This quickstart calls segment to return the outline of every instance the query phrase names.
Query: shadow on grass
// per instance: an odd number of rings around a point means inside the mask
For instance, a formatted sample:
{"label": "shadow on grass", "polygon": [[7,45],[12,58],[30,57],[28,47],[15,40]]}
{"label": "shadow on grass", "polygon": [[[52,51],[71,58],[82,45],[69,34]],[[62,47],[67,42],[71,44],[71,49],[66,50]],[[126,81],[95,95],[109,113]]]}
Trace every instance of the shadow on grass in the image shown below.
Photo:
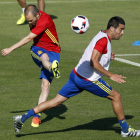
{"label": "shadow on grass", "polygon": [[[58,17],[54,15],[50,15],[50,16],[52,19],[56,19]],[[26,21],[22,24],[18,25],[19,26],[28,24],[28,21]]]}
{"label": "shadow on grass", "polygon": [[[93,130],[106,131],[111,130],[115,131],[115,132],[120,134],[120,127],[116,127],[114,126],[117,122],[118,124],[117,118],[115,117],[111,117],[113,118],[105,118],[94,120],[93,121],[86,124],[79,125],[69,128],[64,129],[62,130],[50,131],[46,131],[35,133],[24,134],[16,135],[16,137],[20,137],[28,135],[44,134],[49,133],[65,132],[69,131],[78,130]],[[126,115],[126,120],[131,119],[134,117],[130,115]]]}
{"label": "shadow on grass", "polygon": [[[47,115],[45,119],[41,120],[41,124],[40,125],[45,122],[48,121],[49,121],[55,117],[61,119],[65,119],[65,117],[59,116],[62,114],[66,112],[67,111],[67,107],[64,105],[62,104],[58,107],[52,108],[48,110],[42,112]],[[21,112],[25,113],[29,111],[30,110],[23,110],[19,111],[11,111],[10,113],[23,113]],[[22,115],[24,114],[20,114]]]}
{"label": "shadow on grass", "polygon": [[57,16],[53,15],[51,15],[49,16],[53,19],[57,19]]}
{"label": "shadow on grass", "polygon": [[24,113],[30,110],[22,110],[20,111],[12,111],[9,113],[20,113],[24,112]]}
{"label": "shadow on grass", "polygon": [[65,117],[59,116],[62,114],[66,112],[67,111],[67,107],[63,104],[62,104],[58,107],[52,108],[48,110],[43,112],[44,113],[47,115],[45,119],[41,120],[41,124],[40,125],[45,122],[48,121],[49,121],[55,117],[61,119],[65,119]]}

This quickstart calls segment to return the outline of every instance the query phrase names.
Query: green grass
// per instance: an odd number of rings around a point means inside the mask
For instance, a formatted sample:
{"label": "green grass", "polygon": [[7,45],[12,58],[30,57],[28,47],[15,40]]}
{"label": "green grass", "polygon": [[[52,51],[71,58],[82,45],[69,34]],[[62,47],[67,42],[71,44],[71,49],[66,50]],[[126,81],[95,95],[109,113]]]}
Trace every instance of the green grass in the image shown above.
{"label": "green grass", "polygon": [[[33,62],[30,55],[30,48],[32,42],[25,45],[25,46],[14,51],[8,56],[0,58],[0,68],[1,66],[0,75],[0,108],[1,106],[0,115],[0,140],[39,140],[43,139],[52,140],[94,140],[121,140],[120,129],[117,119],[112,110],[111,102],[109,100],[95,96],[85,91],[78,95],[69,99],[59,107],[49,110],[44,112],[41,118],[42,119],[42,123],[39,128],[33,128],[30,126],[31,118],[25,123],[20,136],[15,136],[13,125],[13,116],[24,113],[28,110],[36,106],[41,89],[41,81],[39,80],[40,70]],[[140,46],[132,46],[132,43],[139,39],[139,25],[140,21],[139,14],[139,8],[140,4],[139,0],[129,1],[103,1],[91,0],[87,2],[76,0],[78,2],[65,2],[65,0],[55,0],[57,3],[51,3],[46,0],[46,7],[45,11],[52,16],[56,26],[62,50],[61,53],[61,61],[60,65],[61,77],[60,79],[54,79],[52,83],[49,98],[50,99],[54,97],[60,89],[67,81],[71,70],[75,67],[88,44],[91,40],[100,30],[105,29],[108,21],[111,17],[117,15],[123,17],[126,22],[126,27],[124,36],[118,41],[112,41],[112,51],[118,54],[138,54],[140,51]],[[114,60],[110,66],[110,70],[112,73],[121,74],[127,77],[125,84],[120,84],[112,81],[106,77],[102,78],[107,81],[115,90],[121,93],[124,108],[128,124],[137,129],[140,129],[140,114],[139,109],[140,97],[139,93],[140,89],[139,83],[140,75],[139,67],[134,66],[115,61]],[[29,33],[29,29],[28,24],[17,27],[16,23],[21,13],[21,9],[15,0],[11,0],[12,3],[1,4],[5,0],[0,0],[0,43],[1,41],[0,49],[7,47],[9,47],[21,39]],[[71,29],[70,22],[75,15],[84,15],[89,19],[90,27],[87,33],[80,35],[74,33]],[[140,63],[140,59],[139,56],[132,56],[128,57],[119,57],[135,62]],[[31,3],[37,1],[33,0],[30,0]],[[140,139],[138,138],[130,138],[133,139]]]}

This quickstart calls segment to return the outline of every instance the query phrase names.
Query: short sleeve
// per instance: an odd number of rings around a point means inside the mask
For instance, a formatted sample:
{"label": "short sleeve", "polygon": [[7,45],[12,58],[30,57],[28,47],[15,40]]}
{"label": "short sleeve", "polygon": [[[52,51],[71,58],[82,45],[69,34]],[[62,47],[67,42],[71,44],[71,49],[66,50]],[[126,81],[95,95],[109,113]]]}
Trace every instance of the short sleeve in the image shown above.
{"label": "short sleeve", "polygon": [[103,54],[107,53],[107,39],[108,38],[104,37],[102,38],[96,42],[94,49],[98,50],[101,54]]}

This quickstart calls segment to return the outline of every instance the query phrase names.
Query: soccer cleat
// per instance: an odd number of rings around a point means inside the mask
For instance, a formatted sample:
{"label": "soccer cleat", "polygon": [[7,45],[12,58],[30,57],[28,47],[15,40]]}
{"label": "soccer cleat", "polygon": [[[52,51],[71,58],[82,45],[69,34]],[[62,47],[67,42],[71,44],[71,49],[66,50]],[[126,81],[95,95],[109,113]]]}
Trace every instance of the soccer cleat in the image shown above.
{"label": "soccer cleat", "polygon": [[22,115],[20,115],[12,117],[14,118],[14,124],[15,132],[18,134],[20,134],[21,126],[22,128],[23,124],[21,121]]}
{"label": "soccer cleat", "polygon": [[54,60],[51,67],[53,74],[55,78],[59,78],[60,77],[59,66],[59,62],[56,60]]}
{"label": "soccer cleat", "polygon": [[33,117],[31,125],[33,127],[39,127],[39,124],[41,123],[41,119],[40,121],[38,117]]}
{"label": "soccer cleat", "polygon": [[22,13],[20,18],[17,22],[16,24],[19,25],[23,24],[26,20],[24,14]]}
{"label": "soccer cleat", "polygon": [[140,130],[136,130],[132,128],[129,127],[128,132],[129,133],[123,133],[125,132],[121,131],[121,136],[124,137],[136,137],[140,136]]}

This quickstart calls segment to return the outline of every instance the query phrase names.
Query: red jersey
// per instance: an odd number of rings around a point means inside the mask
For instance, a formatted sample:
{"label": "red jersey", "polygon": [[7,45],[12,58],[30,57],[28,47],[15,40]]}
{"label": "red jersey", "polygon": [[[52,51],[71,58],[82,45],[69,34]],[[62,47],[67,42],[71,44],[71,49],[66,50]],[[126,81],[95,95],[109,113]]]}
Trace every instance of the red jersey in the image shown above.
{"label": "red jersey", "polygon": [[55,25],[53,21],[49,15],[41,11],[39,11],[40,15],[40,17],[35,26],[31,26],[30,28],[31,32],[37,35],[38,36],[33,39],[33,46],[37,46],[47,50],[48,51],[52,51],[58,53],[59,53],[61,49],[59,43],[58,36],[56,30]]}

